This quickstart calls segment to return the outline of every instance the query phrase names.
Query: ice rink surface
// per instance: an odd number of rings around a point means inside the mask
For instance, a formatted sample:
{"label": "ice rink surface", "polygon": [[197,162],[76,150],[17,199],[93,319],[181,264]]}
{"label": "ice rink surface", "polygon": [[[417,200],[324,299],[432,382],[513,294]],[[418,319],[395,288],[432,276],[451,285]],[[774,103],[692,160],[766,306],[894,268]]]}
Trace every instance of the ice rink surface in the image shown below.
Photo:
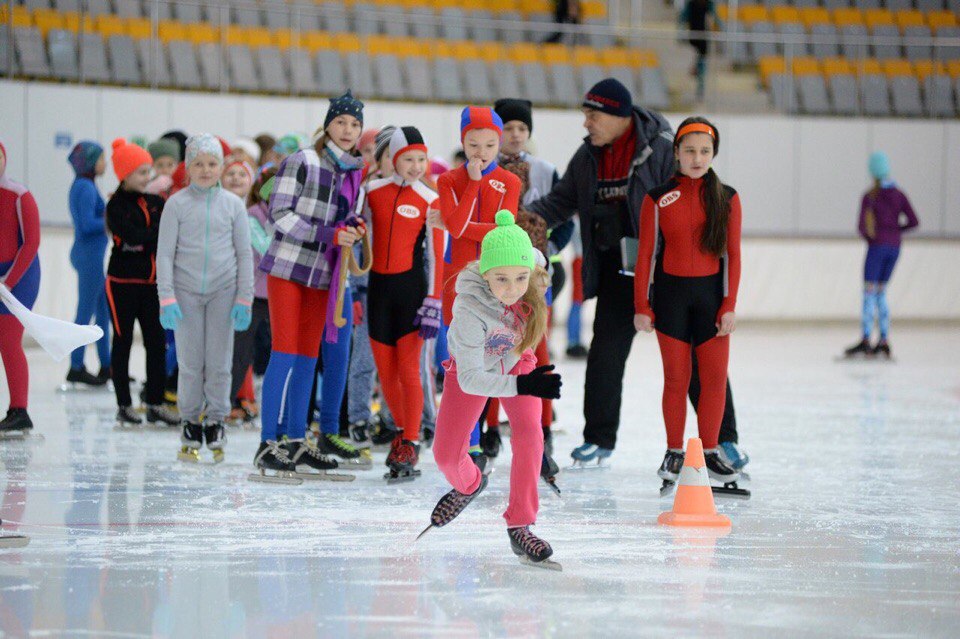
{"label": "ice rink surface", "polygon": [[[3,532],[27,534],[33,541],[21,550],[0,550],[0,636],[7,637],[590,637],[960,637],[960,331],[952,327],[895,327],[892,343],[897,363],[836,363],[833,356],[856,339],[856,330],[810,327],[743,326],[734,337],[731,370],[742,445],[751,455],[751,501],[719,500],[718,509],[734,520],[730,534],[717,538],[704,531],[678,532],[655,523],[673,500],[659,498],[656,473],[665,445],[660,409],[661,365],[653,336],[637,337],[628,368],[619,443],[608,470],[561,472],[562,500],[543,487],[537,533],[552,543],[562,574],[521,566],[510,550],[501,514],[506,504],[510,444],[496,462],[490,486],[456,522],[413,543],[436,501],[448,488],[427,450],[422,457],[423,476],[414,483],[387,487],[382,480],[384,452],[375,453],[376,467],[349,484],[309,483],[294,488],[248,483],[258,432],[231,430],[224,465],[191,467],[177,461],[177,431],[115,432],[112,393],[55,393],[66,369],[32,348],[31,414],[43,439],[0,442]],[[566,467],[570,449],[580,443],[583,363],[560,360],[565,395],[558,405],[557,460]],[[142,349],[135,348],[134,375],[142,376]],[[690,411],[687,436],[696,434]]]}

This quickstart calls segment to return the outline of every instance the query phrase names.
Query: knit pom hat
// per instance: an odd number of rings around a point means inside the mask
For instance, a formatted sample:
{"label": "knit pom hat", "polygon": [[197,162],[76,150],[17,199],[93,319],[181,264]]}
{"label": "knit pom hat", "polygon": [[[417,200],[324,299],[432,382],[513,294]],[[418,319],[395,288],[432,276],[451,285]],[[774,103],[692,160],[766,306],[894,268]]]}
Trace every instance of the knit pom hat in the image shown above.
{"label": "knit pom hat", "polygon": [[68,157],[68,161],[72,166],[77,176],[90,177],[94,176],[96,164],[103,152],[103,148],[95,142],[91,141],[79,141],[71,151]]}
{"label": "knit pom hat", "polygon": [[493,268],[508,266],[523,266],[533,270],[536,264],[533,247],[530,239],[526,232],[515,223],[514,214],[510,211],[505,209],[498,212],[495,217],[497,227],[487,233],[482,242],[479,269],[482,274]]}
{"label": "knit pom hat", "polygon": [[882,151],[877,151],[870,156],[869,163],[869,170],[872,176],[878,180],[883,180],[889,177],[890,171],[891,171],[889,157]]}
{"label": "knit pom hat", "polygon": [[532,101],[521,99],[504,98],[496,101],[494,108],[495,112],[499,115],[504,123],[516,120],[524,123],[532,134]]}
{"label": "knit pom hat", "polygon": [[397,126],[389,125],[382,128],[378,133],[375,139],[375,147],[374,158],[379,163],[385,151],[389,148],[389,144],[393,134],[397,130]]}
{"label": "knit pom hat", "polygon": [[363,124],[363,111],[364,105],[362,101],[353,97],[349,89],[345,94],[330,101],[330,105],[323,124],[325,130],[332,120],[341,115],[351,115]]}
{"label": "knit pom hat", "polygon": [[162,157],[169,157],[173,159],[175,163],[179,163],[180,159],[180,147],[176,140],[169,138],[161,138],[147,145],[147,149],[154,161]]}
{"label": "knit pom hat", "polygon": [[128,143],[126,139],[122,138],[116,138],[112,143],[112,157],[111,161],[117,178],[121,182],[140,167],[144,165],[152,165],[153,159],[148,151],[137,145]]}
{"label": "knit pom hat", "polygon": [[461,143],[468,131],[476,129],[489,129],[494,131],[500,136],[502,136],[503,122],[500,116],[492,109],[485,107],[468,106],[464,108],[461,114]]}
{"label": "knit pom hat", "polygon": [[224,159],[223,148],[220,139],[208,133],[202,133],[190,137],[187,141],[186,145],[185,164],[189,167],[196,159],[201,154],[208,154],[218,159],[222,165]]}
{"label": "knit pom hat", "polygon": [[397,160],[403,153],[417,150],[422,151],[426,154],[428,151],[421,134],[417,128],[408,126],[396,129],[391,137],[389,145],[392,162],[395,168]]}
{"label": "knit pom hat", "polygon": [[358,149],[362,149],[371,144],[376,144],[376,139],[380,129],[368,129],[363,131],[358,141],[357,146]]}
{"label": "knit pom hat", "polygon": [[613,78],[607,78],[597,83],[587,92],[581,106],[619,117],[629,117],[632,112],[632,97],[628,89],[620,82]]}

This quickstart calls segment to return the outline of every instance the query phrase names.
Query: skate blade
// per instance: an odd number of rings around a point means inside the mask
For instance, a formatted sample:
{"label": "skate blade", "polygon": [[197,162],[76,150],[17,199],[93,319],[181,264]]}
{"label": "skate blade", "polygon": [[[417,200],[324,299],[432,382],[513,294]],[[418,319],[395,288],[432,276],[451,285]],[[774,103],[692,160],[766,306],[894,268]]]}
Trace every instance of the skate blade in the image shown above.
{"label": "skate blade", "polygon": [[92,393],[106,391],[113,392],[113,387],[112,383],[99,386],[91,386],[78,383],[63,383],[56,388],[56,392],[62,394],[85,393]]}
{"label": "skate blade", "polygon": [[127,424],[116,422],[114,424],[113,430],[119,432],[141,432],[145,430],[144,424]]}
{"label": "skate blade", "polygon": [[739,488],[736,482],[726,483],[723,487],[717,486],[711,486],[711,490],[715,496],[720,497],[747,500],[751,499],[751,492],[746,489]]}
{"label": "skate blade", "polygon": [[35,433],[29,430],[15,430],[11,431],[0,431],[0,441],[34,441],[39,442],[46,441],[42,433]]}
{"label": "skate blade", "polygon": [[415,542],[419,541],[422,537],[428,533],[432,529],[436,527],[431,523],[430,525],[429,525],[416,537]]}
{"label": "skate blade", "polygon": [[605,457],[595,462],[587,462],[575,460],[574,461],[571,466],[567,467],[566,470],[571,471],[576,471],[599,470],[609,469],[610,466]]}
{"label": "skate blade", "polygon": [[333,473],[326,471],[322,471],[320,472],[315,472],[305,473],[297,472],[294,476],[300,480],[315,481],[351,482],[355,480],[356,476],[347,474]]}
{"label": "skate blade", "polygon": [[373,466],[373,459],[369,454],[355,459],[346,460],[336,459],[340,468],[351,470],[370,470]]}
{"label": "skate blade", "polygon": [[303,480],[299,477],[291,473],[284,472],[284,474],[268,475],[262,473],[252,473],[248,475],[248,480],[259,483],[275,484],[297,486],[302,484]]}
{"label": "skate blade", "polygon": [[200,461],[199,451],[191,449],[190,451],[182,451],[178,453],[178,460],[181,461],[191,463],[199,463]]}
{"label": "skate blade", "polygon": [[673,491],[676,486],[676,482],[669,480],[663,480],[663,484],[660,489],[660,496],[665,497],[669,495]]}
{"label": "skate blade", "polygon": [[555,478],[542,478],[547,485],[555,494],[558,498],[562,497],[561,493],[561,489],[556,484]]}
{"label": "skate blade", "polygon": [[420,470],[415,470],[410,473],[397,473],[389,472],[384,475],[387,484],[390,485],[411,482],[422,475]]}
{"label": "skate blade", "polygon": [[212,460],[213,464],[218,464],[222,463],[225,459],[225,455],[222,449],[215,449],[211,451],[213,459]]}
{"label": "skate blade", "polygon": [[27,546],[30,541],[30,537],[19,535],[11,535],[9,536],[0,536],[0,549],[6,549],[21,548]]}
{"label": "skate blade", "polygon": [[548,558],[537,563],[525,555],[521,555],[519,558],[520,563],[527,566],[543,569],[562,572],[562,565],[559,563]]}

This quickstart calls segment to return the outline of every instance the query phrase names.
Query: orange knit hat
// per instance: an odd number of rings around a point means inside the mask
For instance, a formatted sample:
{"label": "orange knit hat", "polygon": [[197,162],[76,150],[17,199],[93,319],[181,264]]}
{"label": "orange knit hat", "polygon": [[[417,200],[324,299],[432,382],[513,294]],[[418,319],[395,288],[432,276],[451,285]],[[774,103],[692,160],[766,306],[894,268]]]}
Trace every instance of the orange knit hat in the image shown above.
{"label": "orange knit hat", "polygon": [[152,165],[153,161],[152,157],[148,151],[135,144],[129,143],[123,138],[115,138],[112,143],[112,150],[113,152],[111,161],[116,175],[119,181],[122,181],[141,166],[145,164]]}

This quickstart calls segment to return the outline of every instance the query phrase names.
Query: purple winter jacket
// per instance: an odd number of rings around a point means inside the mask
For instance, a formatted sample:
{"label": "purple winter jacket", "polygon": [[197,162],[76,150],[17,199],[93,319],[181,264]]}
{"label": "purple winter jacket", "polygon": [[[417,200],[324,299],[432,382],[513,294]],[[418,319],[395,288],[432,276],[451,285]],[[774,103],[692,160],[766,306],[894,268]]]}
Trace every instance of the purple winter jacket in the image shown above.
{"label": "purple winter jacket", "polygon": [[[862,198],[859,222],[859,234],[872,246],[878,245],[900,247],[901,235],[904,231],[918,227],[919,221],[907,197],[896,186],[886,186],[876,189],[871,189]],[[902,214],[906,219],[901,222]]]}

